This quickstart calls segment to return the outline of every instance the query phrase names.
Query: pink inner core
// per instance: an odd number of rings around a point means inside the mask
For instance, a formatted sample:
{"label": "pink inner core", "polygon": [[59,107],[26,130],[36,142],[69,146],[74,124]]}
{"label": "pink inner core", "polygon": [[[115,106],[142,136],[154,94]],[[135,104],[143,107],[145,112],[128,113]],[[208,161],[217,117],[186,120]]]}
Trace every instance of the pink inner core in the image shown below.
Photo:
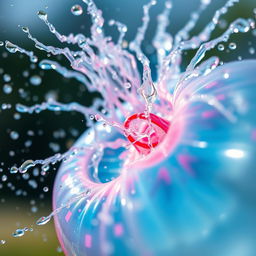
{"label": "pink inner core", "polygon": [[145,155],[150,153],[152,148],[154,148],[162,142],[165,136],[169,129],[170,123],[164,119],[156,115],[151,113],[148,116],[144,113],[139,113],[131,116],[125,121],[124,126],[126,130],[126,135],[129,141],[131,142],[138,152]]}

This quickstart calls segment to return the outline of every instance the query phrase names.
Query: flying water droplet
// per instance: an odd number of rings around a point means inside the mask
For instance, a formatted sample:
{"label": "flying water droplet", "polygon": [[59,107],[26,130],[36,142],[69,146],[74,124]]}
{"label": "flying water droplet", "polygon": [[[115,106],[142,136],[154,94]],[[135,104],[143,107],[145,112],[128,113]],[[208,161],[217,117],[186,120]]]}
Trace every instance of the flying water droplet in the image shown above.
{"label": "flying water droplet", "polygon": [[45,12],[41,10],[37,12],[38,17],[42,20],[45,21],[47,20],[47,13],[45,13]]}
{"label": "flying water droplet", "polygon": [[51,218],[50,214],[49,216],[45,217],[44,216],[37,220],[36,224],[39,225],[44,225],[48,223],[51,219]]}
{"label": "flying water droplet", "polygon": [[46,164],[42,166],[42,170],[45,172],[47,172],[49,170],[50,166],[47,164]]}
{"label": "flying water droplet", "polygon": [[49,188],[48,187],[44,187],[43,190],[44,192],[48,192],[49,190]]}
{"label": "flying water droplet", "polygon": [[10,168],[10,173],[13,174],[17,173],[18,172],[18,168],[14,166]]}
{"label": "flying water droplet", "polygon": [[35,56],[31,56],[30,58],[31,62],[36,63],[38,60],[39,59]]}
{"label": "flying water droplet", "polygon": [[10,82],[11,80],[11,76],[8,74],[4,74],[3,79],[5,82]]}
{"label": "flying water droplet", "polygon": [[7,50],[11,53],[16,53],[18,51],[18,47],[12,43],[8,41],[6,41],[5,46]]}
{"label": "flying water droplet", "polygon": [[16,107],[16,109],[18,112],[25,113],[28,111],[28,107],[25,106],[20,104],[17,104]]}
{"label": "flying water droplet", "polygon": [[35,164],[33,160],[26,160],[20,167],[19,169],[20,173],[26,173],[28,169],[35,166]]}
{"label": "flying water droplet", "polygon": [[16,140],[19,138],[19,134],[15,131],[12,131],[10,134],[11,139]]}
{"label": "flying water droplet", "polygon": [[223,44],[219,44],[218,47],[217,47],[219,51],[224,51],[225,48]]}
{"label": "flying water droplet", "polygon": [[23,229],[18,229],[11,235],[14,237],[20,237],[24,235],[25,234],[25,230]]}
{"label": "flying water droplet", "polygon": [[3,174],[2,179],[3,182],[7,181],[7,177],[8,176],[4,175]]}
{"label": "flying water droplet", "polygon": [[44,70],[56,69],[56,66],[48,61],[46,60],[44,60],[39,63],[39,67]]}
{"label": "flying water droplet", "polygon": [[71,11],[72,14],[76,16],[78,16],[82,14],[83,12],[83,10],[81,6],[76,4],[77,5],[72,6]]}
{"label": "flying water droplet", "polygon": [[22,27],[22,31],[26,33],[30,32],[29,31],[29,28],[27,27]]}
{"label": "flying water droplet", "polygon": [[41,84],[42,80],[40,76],[36,75],[32,76],[30,79],[30,83],[35,86],[39,86]]}
{"label": "flying water droplet", "polygon": [[10,94],[12,91],[12,86],[8,84],[5,84],[3,87],[3,92],[6,94]]}
{"label": "flying water droplet", "polygon": [[255,53],[255,49],[252,47],[249,48],[249,53],[253,55]]}
{"label": "flying water droplet", "polygon": [[234,50],[235,50],[237,46],[236,47],[236,43],[232,42],[229,44],[229,49]]}

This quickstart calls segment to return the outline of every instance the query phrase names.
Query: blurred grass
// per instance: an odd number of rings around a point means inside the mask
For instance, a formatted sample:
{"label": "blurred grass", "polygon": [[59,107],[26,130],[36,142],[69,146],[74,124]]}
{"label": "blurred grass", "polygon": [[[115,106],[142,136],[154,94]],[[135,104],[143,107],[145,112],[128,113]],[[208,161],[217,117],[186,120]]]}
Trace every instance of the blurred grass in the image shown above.
{"label": "blurred grass", "polygon": [[[65,255],[59,251],[60,248],[55,231],[54,224],[53,220],[47,224],[43,226],[37,226],[34,224],[37,219],[42,216],[49,214],[49,211],[44,211],[40,210],[34,216],[29,216],[28,212],[24,210],[19,209],[17,212],[16,208],[16,204],[8,202],[8,206],[3,206],[3,203],[0,207],[0,240],[6,240],[6,244],[0,244],[0,255],[3,256],[28,256],[33,255],[40,256]],[[16,238],[12,237],[12,233],[18,228],[24,228],[25,226],[29,228],[33,227],[33,232],[27,231],[24,236]],[[49,206],[44,208],[50,208],[50,204]]]}

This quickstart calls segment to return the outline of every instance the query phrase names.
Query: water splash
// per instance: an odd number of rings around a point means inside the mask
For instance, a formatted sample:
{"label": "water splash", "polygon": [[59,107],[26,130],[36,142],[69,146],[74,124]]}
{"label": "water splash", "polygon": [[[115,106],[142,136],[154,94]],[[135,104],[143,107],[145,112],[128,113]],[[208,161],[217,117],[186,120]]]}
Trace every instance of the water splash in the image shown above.
{"label": "water splash", "polygon": [[[253,19],[245,19],[239,18],[232,22],[223,34],[214,39],[210,39],[212,33],[220,21],[221,16],[225,14],[239,0],[230,0],[214,14],[213,18],[198,35],[191,37],[190,32],[196,25],[201,14],[212,1],[202,1],[197,11],[192,14],[188,23],[173,37],[166,31],[169,24],[168,17],[172,8],[172,2],[166,1],[164,12],[158,17],[158,27],[157,32],[153,40],[153,44],[157,51],[157,78],[153,81],[150,60],[143,52],[142,45],[150,19],[149,11],[157,2],[153,0],[143,7],[143,13],[142,24],[137,33],[134,40],[129,44],[130,51],[123,47],[124,39],[127,28],[124,24],[114,20],[109,20],[109,25],[117,28],[119,35],[116,43],[109,37],[104,34],[104,20],[101,12],[92,0],[83,0],[92,19],[91,34],[90,39],[81,34],[62,35],[49,21],[47,13],[39,11],[38,16],[61,43],[77,46],[77,50],[72,50],[68,47],[60,48],[46,45],[36,39],[27,27],[21,28],[28,38],[33,41],[37,49],[56,55],[64,55],[70,63],[71,70],[61,66],[58,62],[46,59],[39,63],[40,68],[44,70],[54,70],[67,78],[74,78],[81,82],[90,92],[98,92],[102,98],[95,100],[92,106],[86,107],[74,102],[66,104],[50,99],[45,102],[31,106],[16,104],[16,110],[21,113],[39,113],[44,110],[57,111],[76,111],[83,114],[90,130],[81,146],[75,146],[63,154],[58,153],[46,159],[32,160],[27,160],[19,167],[11,167],[10,172],[14,174],[18,172],[26,175],[30,168],[41,165],[44,172],[49,171],[49,165],[62,161],[69,163],[78,159],[86,151],[91,158],[86,164],[88,171],[92,167],[93,171],[91,175],[97,182],[91,183],[89,177],[79,176],[89,190],[80,194],[72,193],[72,199],[65,197],[60,205],[58,200],[58,205],[52,213],[45,217],[41,217],[36,224],[43,225],[49,222],[54,215],[58,220],[58,214],[62,215],[68,208],[74,208],[90,196],[90,201],[85,207],[87,211],[92,204],[100,205],[106,196],[112,195],[105,200],[109,205],[114,196],[110,189],[122,195],[121,180],[126,177],[127,170],[143,160],[147,161],[159,148],[169,130],[174,129],[172,123],[182,112],[186,106],[199,102],[204,103],[225,117],[230,122],[234,124],[237,120],[236,115],[222,103],[218,95],[205,93],[206,83],[195,83],[196,79],[206,77],[219,67],[219,57],[212,57],[202,62],[207,52],[217,46],[220,51],[224,50],[224,45],[233,33],[246,33],[251,29],[255,29],[255,23]],[[114,182],[103,186],[100,177],[101,165],[104,160],[106,149],[126,149],[116,154],[117,162],[121,161],[119,173],[124,173],[122,177],[115,179],[114,175],[108,178]],[[34,64],[38,59],[33,52],[24,49],[6,40],[5,47],[11,53],[22,53],[27,55]],[[198,49],[183,73],[180,66],[185,50]],[[108,207],[102,207],[101,218],[103,223],[112,223],[108,215]],[[171,180],[167,171],[162,170],[159,179],[169,184]],[[178,158],[188,172],[192,172],[187,162],[191,160],[185,157]],[[83,11],[81,6],[77,5],[72,7],[72,14],[81,15]],[[112,134],[114,130],[117,134],[111,140],[106,142],[101,133]],[[207,142],[194,140],[190,143],[203,148],[207,147]],[[34,85],[41,85],[41,80],[36,77],[31,77],[30,82]],[[91,238],[85,237],[85,248],[91,247]],[[74,190],[74,184],[68,183],[67,179],[63,174],[65,185]],[[121,198],[121,205],[129,207],[126,198]],[[114,234],[121,234],[123,229],[118,225]],[[164,159],[170,153],[163,151],[159,158]],[[64,218],[68,223],[72,213],[69,211]],[[236,44],[232,42],[228,45],[231,50],[236,49]],[[143,71],[141,78],[137,65],[142,65]],[[229,70],[224,74],[223,79],[229,79]],[[137,122],[131,126],[127,125],[133,119]],[[20,229],[15,233],[20,234],[26,230]],[[14,139],[17,137],[13,132],[9,135]],[[234,151],[228,151],[227,156],[233,155]],[[88,196],[88,191],[93,191],[92,195]],[[100,249],[105,253],[106,247]],[[78,182],[72,179],[72,183]],[[131,52],[135,53],[136,57]]]}
{"label": "water splash", "polygon": [[[92,1],[84,1],[88,6],[88,13],[92,16],[91,38],[86,38],[83,34],[65,36],[60,34],[48,20],[47,14],[43,11],[38,11],[38,16],[48,27],[50,31],[63,43],[73,44],[79,47],[80,51],[72,51],[68,48],[58,48],[51,46],[47,46],[34,38],[27,27],[22,27],[22,31],[35,43],[35,47],[54,55],[63,55],[70,61],[70,65],[75,71],[69,70],[54,61],[44,60],[39,63],[40,67],[45,70],[53,69],[67,78],[75,78],[86,86],[90,91],[98,91],[102,96],[104,100],[96,100],[92,106],[87,108],[77,103],[62,104],[51,99],[47,102],[28,107],[18,103],[16,107],[17,111],[23,113],[39,113],[44,110],[57,111],[77,111],[85,115],[89,128],[94,126],[93,119],[109,126],[117,128],[119,132],[129,137],[129,132],[123,128],[122,120],[132,113],[149,112],[153,111],[163,116],[183,101],[188,105],[188,100],[184,101],[181,96],[189,95],[189,101],[202,101],[214,107],[231,121],[235,121],[235,117],[213,96],[196,94],[199,88],[185,88],[188,82],[201,75],[206,75],[218,66],[218,57],[212,57],[197,67],[197,63],[201,62],[207,52],[222,42],[227,42],[232,33],[247,33],[250,28],[255,28],[254,20],[239,18],[230,24],[229,28],[219,37],[206,43],[219,21],[221,16],[227,13],[228,9],[238,2],[237,0],[230,0],[221,8],[217,10],[212,20],[199,35],[189,39],[189,33],[195,26],[203,10],[209,5],[211,1],[203,1],[196,12],[191,14],[191,18],[184,28],[178,32],[174,39],[166,31],[168,24],[168,16],[173,5],[170,1],[166,2],[164,12],[158,17],[158,29],[152,44],[157,48],[158,60],[158,78],[154,83],[151,76],[150,61],[140,48],[148,26],[150,8],[157,3],[153,0],[143,7],[144,14],[142,26],[138,30],[134,40],[130,43],[129,48],[133,51],[143,66],[142,84],[140,81],[140,77],[135,60],[132,54],[122,48],[123,39],[128,28],[119,22],[113,20],[109,21],[110,26],[116,25],[120,35],[116,44],[108,37],[104,37],[103,27],[104,21],[100,11]],[[47,165],[52,162],[57,162],[65,159],[70,155],[74,154],[73,150],[63,155],[58,154],[45,160],[27,161],[19,168],[20,172],[24,172],[38,164]],[[187,67],[185,72],[181,74],[178,81],[169,82],[180,73],[179,65],[183,50],[199,48]],[[28,55],[33,62],[37,59],[32,52],[27,51],[7,41],[5,47],[12,53],[20,52]],[[171,93],[160,84],[174,85]],[[42,82],[32,77],[33,83],[37,85]],[[98,50],[98,54],[94,53],[94,47]],[[154,104],[156,99],[160,103]],[[138,98],[138,92],[142,96]],[[126,105],[121,103],[126,101]],[[146,136],[142,132],[141,136]]]}

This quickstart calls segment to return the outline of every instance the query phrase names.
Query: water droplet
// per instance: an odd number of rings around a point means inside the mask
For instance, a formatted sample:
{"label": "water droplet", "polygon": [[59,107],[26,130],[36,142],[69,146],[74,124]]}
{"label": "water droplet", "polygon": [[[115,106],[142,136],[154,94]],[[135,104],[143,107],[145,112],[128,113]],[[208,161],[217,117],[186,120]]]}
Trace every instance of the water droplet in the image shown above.
{"label": "water droplet", "polygon": [[44,192],[48,192],[49,190],[49,188],[48,187],[44,187],[43,190]]}
{"label": "water droplet", "polygon": [[3,175],[2,178],[3,183],[4,182],[7,181],[7,175]]}
{"label": "water droplet", "polygon": [[0,46],[3,46],[4,44],[4,42],[2,41],[0,41]]}
{"label": "water droplet", "polygon": [[18,120],[22,117],[21,116],[19,113],[15,113],[14,115],[14,119],[17,120]]}
{"label": "water droplet", "polygon": [[18,132],[14,131],[13,130],[10,134],[11,139],[16,140],[20,137],[19,136]]}
{"label": "water droplet", "polygon": [[252,47],[249,48],[249,53],[253,55],[255,53],[255,49]]}
{"label": "water droplet", "polygon": [[17,104],[16,106],[16,110],[19,112],[24,113],[28,111],[28,108],[27,107],[20,104]]}
{"label": "water droplet", "polygon": [[35,166],[35,164],[33,160],[26,160],[20,167],[19,169],[20,173],[24,173],[27,172],[28,169]]}
{"label": "water droplet", "polygon": [[39,60],[38,59],[37,57],[33,55],[33,56],[30,57],[30,61],[34,63],[35,63]]}
{"label": "water droplet", "polygon": [[47,60],[43,60],[45,61],[42,61],[39,63],[39,67],[44,70],[56,69],[56,66],[48,61]]}
{"label": "water droplet", "polygon": [[18,51],[18,47],[12,43],[8,41],[7,40],[5,46],[7,50],[11,53],[16,53]]}
{"label": "water droplet", "polygon": [[218,50],[221,51],[223,51],[225,48],[223,44],[219,44],[218,46]]}
{"label": "water droplet", "polygon": [[42,170],[45,172],[47,172],[49,170],[50,166],[47,164],[46,164],[42,166]]}
{"label": "water droplet", "polygon": [[27,27],[22,27],[22,31],[26,33],[30,32],[29,31],[29,28]]}
{"label": "water droplet", "polygon": [[44,225],[48,223],[51,219],[51,216],[43,217],[45,216],[41,217],[41,218],[37,220],[36,224],[39,225]]}
{"label": "water droplet", "polygon": [[11,106],[10,104],[3,103],[1,106],[3,110],[5,110],[9,108],[10,110]]}
{"label": "water droplet", "polygon": [[25,234],[25,230],[23,229],[18,229],[11,235],[14,237],[20,237],[24,235]]}
{"label": "water droplet", "polygon": [[38,186],[37,182],[34,180],[32,179],[28,181],[28,184],[34,189],[36,189]]}
{"label": "water droplet", "polygon": [[40,76],[36,75],[35,75],[30,78],[30,82],[32,85],[39,86],[41,84],[42,80]]}
{"label": "water droplet", "polygon": [[0,240],[0,244],[3,245],[7,242],[4,240]]}
{"label": "water droplet", "polygon": [[236,43],[232,42],[229,44],[229,49],[234,50],[235,50],[237,46],[236,47]]}
{"label": "water droplet", "polygon": [[32,206],[31,208],[31,212],[36,213],[38,210],[39,209],[35,206]]}
{"label": "water droplet", "polygon": [[6,84],[3,86],[3,90],[5,94],[10,94],[12,91],[12,86],[8,84]]}
{"label": "water droplet", "polygon": [[5,82],[10,82],[11,80],[11,76],[8,74],[4,74],[3,79]]}
{"label": "water droplet", "polygon": [[10,168],[10,173],[13,174],[17,173],[18,172],[18,168],[14,166]]}
{"label": "water droplet", "polygon": [[229,77],[229,74],[228,73],[224,73],[223,77],[226,79],[230,78]]}
{"label": "water droplet", "polygon": [[72,14],[76,16],[78,16],[82,14],[83,12],[83,10],[81,6],[76,4],[77,5],[72,6],[71,11]]}
{"label": "water droplet", "polygon": [[43,12],[45,11],[40,10],[40,12],[39,10],[37,14],[38,16],[41,20],[46,21],[47,19],[47,13]]}

